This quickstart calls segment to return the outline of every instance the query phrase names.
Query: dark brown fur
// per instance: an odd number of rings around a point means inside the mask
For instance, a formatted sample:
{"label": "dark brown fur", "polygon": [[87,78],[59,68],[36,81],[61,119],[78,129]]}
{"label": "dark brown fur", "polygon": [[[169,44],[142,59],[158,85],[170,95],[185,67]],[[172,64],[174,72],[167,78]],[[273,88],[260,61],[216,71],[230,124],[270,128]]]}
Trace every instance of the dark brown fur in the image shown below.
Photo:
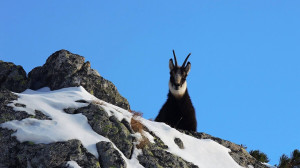
{"label": "dark brown fur", "polygon": [[168,98],[165,104],[164,104],[155,120],[155,121],[159,122],[163,122],[169,125],[174,128],[179,129],[191,131],[196,131],[197,125],[197,124],[194,107],[193,106],[190,97],[188,93],[187,89],[185,93],[180,99],[176,99],[169,90],[168,97]]}

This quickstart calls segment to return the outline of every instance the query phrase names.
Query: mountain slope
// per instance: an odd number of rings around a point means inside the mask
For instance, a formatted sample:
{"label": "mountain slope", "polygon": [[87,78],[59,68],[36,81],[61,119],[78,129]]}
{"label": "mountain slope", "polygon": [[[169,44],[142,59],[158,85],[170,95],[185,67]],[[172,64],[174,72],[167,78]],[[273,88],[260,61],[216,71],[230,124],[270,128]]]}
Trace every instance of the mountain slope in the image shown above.
{"label": "mountain slope", "polygon": [[[36,144],[46,144],[66,141],[74,139],[80,140],[84,147],[97,158],[99,157],[96,145],[99,142],[111,142],[109,139],[96,133],[89,124],[85,115],[79,113],[75,114],[68,114],[63,109],[72,108],[78,109],[87,106],[91,103],[104,109],[108,116],[114,116],[121,122],[123,119],[129,123],[131,121],[132,113],[113,105],[100,100],[90,94],[82,87],[75,87],[71,88],[66,88],[54,91],[44,91],[50,89],[44,89],[38,91],[26,90],[25,92],[18,94],[19,98],[8,105],[12,107],[16,111],[24,111],[30,115],[36,116],[35,111],[37,110],[41,112],[51,120],[41,120],[33,118],[28,118],[21,120],[14,120],[3,123],[1,127],[16,131],[12,136],[16,136],[17,140],[21,142],[30,142]],[[231,157],[228,152],[231,151],[212,140],[204,139],[198,139],[180,132],[162,123],[158,123],[141,118],[139,118],[144,125],[153,133],[160,138],[164,144],[168,146],[167,152],[176,155],[189,162],[199,167],[214,168],[238,168],[240,167]],[[120,153],[125,162],[128,167],[143,167],[138,160],[139,155],[142,155],[142,151],[134,147],[133,152],[133,157],[130,159],[126,158],[114,144],[113,147]],[[175,138],[179,138],[183,143],[185,149],[180,149],[174,141]],[[147,134],[154,144],[154,137],[149,134]],[[141,136],[138,132],[133,136]]]}
{"label": "mountain slope", "polygon": [[[204,133],[188,132],[174,129],[163,123],[159,123],[147,120],[128,111],[129,107],[127,100],[120,95],[114,85],[100,76],[95,70],[90,69],[89,62],[84,62],[84,58],[61,49],[50,56],[42,67],[34,68],[26,78],[20,66],[15,66],[11,63],[0,62],[0,69],[8,65],[12,67],[6,73],[0,74],[0,87],[0,167],[134,167],[187,167],[221,168],[247,167],[251,166],[259,168],[265,166],[258,162],[245,151],[241,146],[219,138],[213,137]],[[14,93],[9,86],[14,83],[14,90],[23,93]],[[26,81],[21,83],[20,79]],[[24,91],[24,88],[31,88]],[[18,67],[18,71],[13,69]]]}

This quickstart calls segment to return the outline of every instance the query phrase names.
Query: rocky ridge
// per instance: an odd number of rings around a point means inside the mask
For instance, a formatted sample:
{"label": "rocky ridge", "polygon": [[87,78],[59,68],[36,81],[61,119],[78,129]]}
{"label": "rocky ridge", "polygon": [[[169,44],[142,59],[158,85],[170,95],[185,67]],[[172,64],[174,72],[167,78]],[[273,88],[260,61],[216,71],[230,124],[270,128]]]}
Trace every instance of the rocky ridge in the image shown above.
{"label": "rocky ridge", "polygon": [[[21,66],[17,66],[12,63],[0,61],[0,124],[13,120],[21,120],[27,118],[35,118],[41,120],[50,119],[36,110],[36,115],[30,115],[25,112],[15,112],[12,107],[6,105],[19,97],[11,92],[21,92],[29,88],[35,90],[46,86],[53,90],[81,85],[88,91],[100,99],[126,109],[130,108],[128,101],[119,94],[115,86],[109,81],[100,76],[98,72],[90,68],[90,63],[85,61],[84,57],[69,52],[65,50],[60,50],[51,55],[43,66],[34,68],[27,76],[25,72]],[[80,141],[75,139],[64,142],[59,142],[48,144],[35,144],[31,142],[18,142],[16,138],[12,135],[14,131],[6,129],[0,127],[0,168],[5,167],[68,167],[67,162],[71,160],[75,161],[82,167],[126,167],[126,163],[119,153],[110,142],[100,142],[96,145],[99,155],[99,159],[88,152],[83,146]],[[132,135],[134,131],[129,123],[125,120],[120,121],[113,116],[108,116],[102,107],[96,102],[92,102],[88,106],[77,109],[68,108],[64,110],[66,113],[73,114],[81,113],[87,117],[89,123],[94,131],[103,136],[111,140],[114,144],[126,158],[131,158],[137,139]],[[149,131],[155,139],[155,143],[148,143],[142,149],[143,155],[139,155],[138,159],[141,165],[151,168],[170,167],[196,168],[197,166],[177,156],[166,151],[168,147],[152,132]],[[257,161],[241,146],[228,141],[217,138],[204,133],[191,132],[181,131],[186,134],[201,139],[211,139],[232,150],[230,154],[237,163],[245,168],[252,164],[256,168],[262,168],[266,166]],[[174,140],[180,149],[184,147],[180,138],[175,138]],[[149,130],[145,126],[144,130]],[[17,106],[25,106],[21,104]]]}

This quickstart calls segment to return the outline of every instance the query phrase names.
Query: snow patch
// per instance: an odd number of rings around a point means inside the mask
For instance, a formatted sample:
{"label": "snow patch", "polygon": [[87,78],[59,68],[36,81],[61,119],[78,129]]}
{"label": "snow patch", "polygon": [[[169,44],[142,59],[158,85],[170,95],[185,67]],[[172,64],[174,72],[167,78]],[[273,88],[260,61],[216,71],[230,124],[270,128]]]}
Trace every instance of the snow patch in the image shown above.
{"label": "snow patch", "polygon": [[[142,119],[142,123],[151,131],[156,135],[169,147],[167,151],[176,155],[180,157],[189,162],[191,162],[200,167],[211,168],[241,168],[241,166],[237,164],[229,154],[230,150],[212,140],[204,139],[198,139],[188,135],[184,134],[169,126],[165,124],[151,121],[144,119]],[[183,141],[184,149],[180,149],[174,141],[175,138],[179,138]]]}
{"label": "snow patch", "polygon": [[[91,153],[98,157],[98,153],[95,145],[100,141],[106,141],[110,142],[110,140],[94,132],[87,120],[86,116],[79,114],[66,114],[63,109],[70,108],[80,108],[88,105],[88,103],[80,103],[75,100],[84,100],[88,102],[95,102],[101,106],[111,117],[113,115],[120,121],[124,119],[130,123],[133,114],[128,111],[98,99],[87,92],[84,88],[80,86],[52,91],[48,88],[44,88],[38,91],[28,90],[22,93],[15,93],[19,96],[18,100],[13,101],[10,105],[17,111],[24,111],[34,116],[36,109],[49,117],[52,120],[39,120],[32,118],[27,118],[20,121],[15,120],[4,123],[0,125],[1,127],[11,129],[17,131],[13,134],[20,142],[31,141],[35,143],[49,143],[74,139],[80,140],[85,148]],[[242,168],[233,159],[229,154],[230,150],[212,140],[202,139],[198,139],[180,132],[163,123],[154,122],[142,118],[138,118],[142,123],[157,136],[169,147],[167,151],[182,158],[187,161],[192,163],[200,167],[211,168]],[[142,150],[135,148],[132,155],[132,159],[128,159],[114,146],[119,151],[126,163],[127,167],[138,168],[143,166],[139,164],[138,155],[142,155]],[[184,149],[179,148],[174,141],[175,138],[180,138],[184,145]],[[151,143],[154,143],[154,137],[148,132],[144,131],[143,135],[147,137]],[[140,133],[136,133],[132,135],[138,139],[142,137]],[[27,107],[19,107],[15,106],[16,103],[25,104]],[[70,165],[79,166],[73,161],[69,161]]]}

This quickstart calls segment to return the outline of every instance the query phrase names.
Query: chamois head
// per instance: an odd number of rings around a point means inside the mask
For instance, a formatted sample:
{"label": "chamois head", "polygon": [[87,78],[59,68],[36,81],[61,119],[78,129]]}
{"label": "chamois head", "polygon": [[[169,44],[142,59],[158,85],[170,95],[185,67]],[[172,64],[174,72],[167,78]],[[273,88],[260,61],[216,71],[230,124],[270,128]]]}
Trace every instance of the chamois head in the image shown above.
{"label": "chamois head", "polygon": [[175,51],[173,50],[174,59],[175,61],[175,65],[174,65],[172,57],[169,61],[170,76],[169,87],[169,88],[171,92],[176,98],[180,98],[185,94],[187,86],[186,79],[187,76],[191,68],[191,64],[189,61],[186,65],[186,63],[191,53],[189,53],[182,65],[183,66],[179,66],[177,63],[176,54],[175,56]]}

